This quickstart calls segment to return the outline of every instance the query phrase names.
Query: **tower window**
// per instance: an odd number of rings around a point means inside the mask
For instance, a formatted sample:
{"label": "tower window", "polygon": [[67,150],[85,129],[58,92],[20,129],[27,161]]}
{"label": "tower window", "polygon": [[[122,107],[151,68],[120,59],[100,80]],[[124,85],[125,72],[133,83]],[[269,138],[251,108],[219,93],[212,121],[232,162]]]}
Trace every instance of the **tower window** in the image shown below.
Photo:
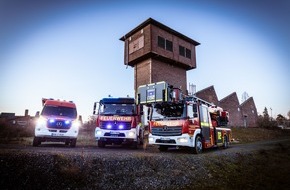
{"label": "tower window", "polygon": [[172,41],[166,39],[162,37],[158,36],[158,47],[165,49],[172,52],[173,50],[173,45]]}
{"label": "tower window", "polygon": [[191,50],[190,50],[186,48],[186,57],[190,59],[191,59]]}
{"label": "tower window", "polygon": [[173,49],[173,46],[172,41],[166,40],[166,50],[171,51],[172,53]]}
{"label": "tower window", "polygon": [[182,56],[186,57],[187,58],[191,59],[191,50],[186,48],[182,46],[179,46],[179,55]]}
{"label": "tower window", "polygon": [[165,39],[159,36],[158,37],[158,46],[164,49],[165,49]]}
{"label": "tower window", "polygon": [[179,55],[184,56],[185,56],[185,48],[183,46],[179,46]]}

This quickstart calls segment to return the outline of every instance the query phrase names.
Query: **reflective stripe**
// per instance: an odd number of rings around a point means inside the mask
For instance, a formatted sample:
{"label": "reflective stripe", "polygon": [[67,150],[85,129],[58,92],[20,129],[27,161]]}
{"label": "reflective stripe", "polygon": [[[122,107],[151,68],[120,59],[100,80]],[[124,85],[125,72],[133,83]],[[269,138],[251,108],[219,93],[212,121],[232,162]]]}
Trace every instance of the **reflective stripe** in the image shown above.
{"label": "reflective stripe", "polygon": [[201,126],[204,126],[209,127],[210,125],[210,123],[206,122],[201,122]]}

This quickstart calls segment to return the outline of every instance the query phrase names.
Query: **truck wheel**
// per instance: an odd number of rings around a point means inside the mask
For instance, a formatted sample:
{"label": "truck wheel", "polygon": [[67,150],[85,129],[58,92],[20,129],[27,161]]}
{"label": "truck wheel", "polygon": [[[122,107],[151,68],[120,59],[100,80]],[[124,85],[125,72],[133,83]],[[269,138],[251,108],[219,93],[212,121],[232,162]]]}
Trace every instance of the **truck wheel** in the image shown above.
{"label": "truck wheel", "polygon": [[195,147],[193,148],[193,152],[194,154],[198,154],[202,153],[202,147],[203,149],[202,144],[202,140],[200,136],[197,136],[195,140]]}
{"label": "truck wheel", "polygon": [[224,139],[223,148],[225,149],[229,147],[229,143],[228,138],[225,134]]}
{"label": "truck wheel", "polygon": [[35,147],[40,145],[41,143],[40,139],[38,137],[34,137],[33,142],[32,146],[33,145]]}
{"label": "truck wheel", "polygon": [[103,141],[99,140],[98,141],[98,147],[103,148],[105,147],[105,143]]}
{"label": "truck wheel", "polygon": [[162,145],[160,145],[158,149],[159,149],[159,151],[163,152],[168,150],[168,146]]}
{"label": "truck wheel", "polygon": [[76,142],[77,140],[76,139],[72,139],[70,143],[70,147],[76,147]]}

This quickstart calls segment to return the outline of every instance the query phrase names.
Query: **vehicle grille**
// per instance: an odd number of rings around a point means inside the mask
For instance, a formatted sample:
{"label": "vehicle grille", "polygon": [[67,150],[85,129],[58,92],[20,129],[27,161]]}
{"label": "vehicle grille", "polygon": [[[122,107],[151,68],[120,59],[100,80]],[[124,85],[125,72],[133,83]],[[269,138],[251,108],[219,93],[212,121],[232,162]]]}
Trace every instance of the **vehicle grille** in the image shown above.
{"label": "vehicle grille", "polygon": [[[106,121],[102,121],[100,124],[100,128],[102,129],[117,130],[130,130],[131,128],[131,122],[121,122],[117,121],[117,122]],[[110,126],[112,127],[109,127]]]}
{"label": "vehicle grille", "polygon": [[125,137],[125,134],[124,133],[116,134],[105,133],[104,136],[107,137]]}
{"label": "vehicle grille", "polygon": [[163,143],[176,144],[176,141],[172,139],[170,140],[164,140],[158,139],[157,138],[156,143]]}
{"label": "vehicle grille", "polygon": [[56,120],[52,122],[49,120],[47,122],[47,126],[48,128],[61,129],[70,129],[72,124],[72,123],[71,121],[67,123],[63,120]]}
{"label": "vehicle grille", "polygon": [[182,127],[180,126],[165,126],[161,127],[152,127],[152,135],[161,136],[178,136],[182,135]]}

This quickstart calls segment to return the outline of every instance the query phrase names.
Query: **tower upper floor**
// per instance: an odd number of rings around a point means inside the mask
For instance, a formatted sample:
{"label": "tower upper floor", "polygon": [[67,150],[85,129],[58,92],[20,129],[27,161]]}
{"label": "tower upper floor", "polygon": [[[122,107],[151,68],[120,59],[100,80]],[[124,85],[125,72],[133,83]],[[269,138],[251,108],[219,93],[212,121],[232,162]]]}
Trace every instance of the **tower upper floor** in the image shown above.
{"label": "tower upper floor", "polygon": [[133,67],[144,60],[151,58],[170,64],[174,66],[184,68],[182,69],[188,70],[196,68],[196,47],[200,44],[194,40],[174,30],[151,18],[149,18],[128,33],[119,39],[125,42],[124,55],[124,64],[129,65]]}

